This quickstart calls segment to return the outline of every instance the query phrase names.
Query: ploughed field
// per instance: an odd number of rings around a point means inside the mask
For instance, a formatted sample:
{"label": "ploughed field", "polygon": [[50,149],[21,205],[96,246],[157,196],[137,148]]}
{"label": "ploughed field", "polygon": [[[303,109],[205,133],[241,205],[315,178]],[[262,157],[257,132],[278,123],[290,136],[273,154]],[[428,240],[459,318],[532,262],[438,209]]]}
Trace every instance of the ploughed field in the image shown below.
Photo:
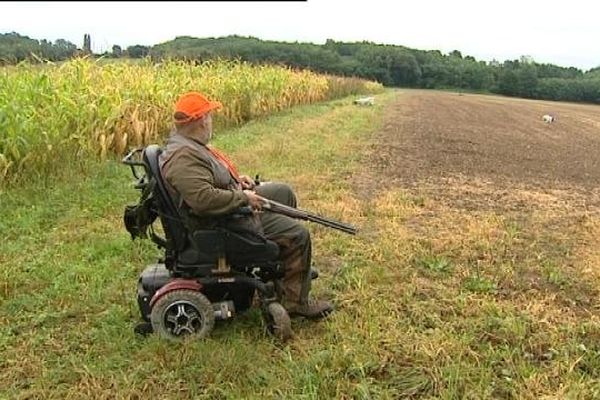
{"label": "ploughed field", "polygon": [[[439,183],[451,177],[468,182],[488,182],[496,188],[524,187],[537,188],[541,191],[553,189],[593,190],[600,185],[600,106],[547,102],[479,95],[423,91],[409,91],[389,107],[384,128],[379,135],[379,142],[375,147],[374,163],[396,184]],[[544,123],[541,117],[549,112],[558,118],[551,124]]]}

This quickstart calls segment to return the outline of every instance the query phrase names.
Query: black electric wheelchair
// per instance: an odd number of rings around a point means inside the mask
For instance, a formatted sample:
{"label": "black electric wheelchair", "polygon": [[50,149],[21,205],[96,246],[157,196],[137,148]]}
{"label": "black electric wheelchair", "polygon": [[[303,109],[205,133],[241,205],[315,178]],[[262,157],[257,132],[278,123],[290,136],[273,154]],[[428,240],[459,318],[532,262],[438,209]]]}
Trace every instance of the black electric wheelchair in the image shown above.
{"label": "black electric wheelchair", "polygon": [[[190,337],[203,338],[210,334],[216,320],[228,319],[258,303],[265,320],[268,332],[284,342],[292,336],[290,317],[280,302],[282,293],[281,280],[284,275],[284,265],[278,260],[279,248],[277,244],[259,235],[250,235],[218,227],[213,230],[188,231],[174,202],[166,187],[159,169],[159,159],[162,149],[156,144],[130,151],[121,162],[131,167],[135,182],[135,188],[142,192],[138,204],[126,206],[124,217],[125,227],[133,238],[149,238],[164,251],[164,257],[155,264],[147,266],[138,279],[137,299],[143,323],[137,326],[140,332],[155,332],[167,339],[177,341]],[[244,208],[223,218],[244,218],[251,210]],[[158,219],[162,228],[154,226]]]}

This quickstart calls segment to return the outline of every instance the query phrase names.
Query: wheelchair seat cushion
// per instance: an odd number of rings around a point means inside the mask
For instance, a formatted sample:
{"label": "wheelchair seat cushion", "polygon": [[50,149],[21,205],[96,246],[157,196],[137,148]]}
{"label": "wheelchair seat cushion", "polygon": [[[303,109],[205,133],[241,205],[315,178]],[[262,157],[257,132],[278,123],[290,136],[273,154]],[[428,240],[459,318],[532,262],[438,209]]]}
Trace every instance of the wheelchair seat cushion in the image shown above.
{"label": "wheelchair seat cushion", "polygon": [[218,230],[199,230],[192,233],[191,238],[191,246],[189,246],[179,253],[178,259],[179,263],[187,265],[198,264],[216,263],[220,254],[225,254],[227,260],[230,264],[239,266],[274,261],[279,257],[279,246],[274,242],[266,239],[260,235],[247,232],[241,233],[220,229]]}

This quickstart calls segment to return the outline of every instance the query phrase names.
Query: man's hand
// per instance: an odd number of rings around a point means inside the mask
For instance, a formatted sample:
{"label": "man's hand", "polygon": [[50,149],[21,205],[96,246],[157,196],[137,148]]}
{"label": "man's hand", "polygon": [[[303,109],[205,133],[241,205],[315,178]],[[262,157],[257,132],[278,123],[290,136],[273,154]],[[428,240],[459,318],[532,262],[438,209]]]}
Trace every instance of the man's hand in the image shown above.
{"label": "man's hand", "polygon": [[248,204],[252,209],[252,210],[257,212],[262,210],[263,201],[261,197],[259,196],[254,192],[250,190],[243,190],[244,194],[247,196],[248,200]]}
{"label": "man's hand", "polygon": [[248,176],[244,175],[240,175],[240,177],[242,189],[247,190],[249,190],[254,189],[255,185],[255,183],[253,179]]}

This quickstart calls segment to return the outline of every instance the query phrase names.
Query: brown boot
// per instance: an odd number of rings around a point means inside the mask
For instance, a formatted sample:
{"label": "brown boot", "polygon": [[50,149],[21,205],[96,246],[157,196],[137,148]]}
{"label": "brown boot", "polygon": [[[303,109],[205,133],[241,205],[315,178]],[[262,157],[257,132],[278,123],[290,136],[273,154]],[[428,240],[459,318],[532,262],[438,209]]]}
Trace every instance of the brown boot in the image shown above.
{"label": "brown boot", "polygon": [[302,304],[294,303],[287,306],[286,308],[290,316],[291,317],[298,316],[302,316],[311,319],[319,319],[324,317],[331,313],[334,309],[333,305],[329,302],[324,300],[309,300],[307,304]]}

